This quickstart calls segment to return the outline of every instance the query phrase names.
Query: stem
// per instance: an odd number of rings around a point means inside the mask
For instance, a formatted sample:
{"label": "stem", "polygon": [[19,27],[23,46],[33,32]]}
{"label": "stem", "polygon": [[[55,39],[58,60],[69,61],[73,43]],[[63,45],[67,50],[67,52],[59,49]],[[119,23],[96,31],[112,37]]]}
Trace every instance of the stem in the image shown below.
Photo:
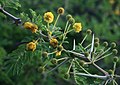
{"label": "stem", "polygon": [[85,49],[85,50],[92,45],[90,44],[86,46]]}
{"label": "stem", "polygon": [[90,74],[87,70],[82,67],[77,61],[75,61],[80,67],[82,70],[88,74]]}
{"label": "stem", "polygon": [[65,59],[63,62],[62,62],[59,64],[54,68],[47,72],[48,73],[52,72],[53,71],[62,65],[67,62],[70,58]]}
{"label": "stem", "polygon": [[67,21],[66,24],[64,31],[65,34],[69,21]]}
{"label": "stem", "polygon": [[42,37],[48,38],[48,36],[44,35],[41,30],[39,32]]}
{"label": "stem", "polygon": [[66,32],[64,31],[63,39],[60,45],[62,45],[64,41],[68,31],[71,25],[71,23],[66,30],[65,28]]}
{"label": "stem", "polygon": [[107,85],[109,81],[109,78],[105,83],[105,85]]}
{"label": "stem", "polygon": [[72,61],[68,69],[67,73],[69,73],[73,63],[74,58],[73,60],[72,58]]}
{"label": "stem", "polygon": [[115,80],[113,80],[115,84],[115,85],[119,85],[118,84]]}
{"label": "stem", "polygon": [[53,31],[51,32],[54,32],[54,29],[60,16],[60,15],[59,13],[54,24],[53,29],[52,27]]}
{"label": "stem", "polygon": [[109,77],[105,76],[95,75],[82,73],[74,73],[77,75],[89,77],[97,78],[105,80]]}
{"label": "stem", "polygon": [[85,35],[85,36],[80,44],[82,45],[87,37],[89,35]]}
{"label": "stem", "polygon": [[96,56],[98,58],[102,56],[106,53],[111,49],[111,47],[109,48],[100,55]]}
{"label": "stem", "polygon": [[48,33],[47,34],[48,34],[48,38],[51,39],[51,35],[49,33],[50,32],[49,23],[47,23],[47,29]]}
{"label": "stem", "polygon": [[109,75],[108,72],[107,72],[97,65],[93,62],[92,65],[100,71],[107,76]]}
{"label": "stem", "polygon": [[106,55],[95,60],[95,62],[100,60],[106,57],[111,55],[113,53],[110,53]]}
{"label": "stem", "polygon": [[48,53],[48,55],[50,55],[56,53],[58,51],[56,51]]}
{"label": "stem", "polygon": [[114,62],[113,71],[113,75],[112,73],[113,77],[115,72],[116,66],[116,62]]}
{"label": "stem", "polygon": [[14,20],[16,25],[21,24],[21,19],[14,16],[6,11],[0,6],[0,12],[1,12],[7,16],[8,16]]}

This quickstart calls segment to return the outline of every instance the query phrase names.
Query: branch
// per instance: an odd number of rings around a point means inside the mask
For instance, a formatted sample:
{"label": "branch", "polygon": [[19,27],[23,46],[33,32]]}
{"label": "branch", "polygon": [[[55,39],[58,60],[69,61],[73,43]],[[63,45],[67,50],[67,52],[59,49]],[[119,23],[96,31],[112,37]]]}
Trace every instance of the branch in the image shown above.
{"label": "branch", "polygon": [[21,24],[21,19],[14,16],[8,12],[6,11],[0,6],[0,12],[1,12],[7,16],[13,19],[15,24],[17,24],[15,25]]}
{"label": "branch", "polygon": [[82,73],[74,73],[77,75],[89,77],[97,78],[105,80],[110,76],[105,76],[95,75]]}
{"label": "branch", "polygon": [[93,66],[103,73],[107,76],[109,75],[108,72],[107,72],[100,67],[94,63],[92,63]]}

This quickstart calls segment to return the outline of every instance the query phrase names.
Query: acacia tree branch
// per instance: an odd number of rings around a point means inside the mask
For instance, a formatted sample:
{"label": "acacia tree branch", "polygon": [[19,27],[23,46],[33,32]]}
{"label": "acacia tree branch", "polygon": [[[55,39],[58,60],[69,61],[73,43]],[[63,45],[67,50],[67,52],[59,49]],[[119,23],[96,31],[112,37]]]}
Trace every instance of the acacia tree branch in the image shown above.
{"label": "acacia tree branch", "polygon": [[75,73],[76,75],[89,77],[97,78],[105,80],[110,76],[105,76],[95,75],[82,73]]}
{"label": "acacia tree branch", "polygon": [[15,24],[17,24],[15,25],[21,24],[21,19],[14,16],[8,12],[6,11],[0,6],[0,12],[1,12],[7,16],[13,19]]}

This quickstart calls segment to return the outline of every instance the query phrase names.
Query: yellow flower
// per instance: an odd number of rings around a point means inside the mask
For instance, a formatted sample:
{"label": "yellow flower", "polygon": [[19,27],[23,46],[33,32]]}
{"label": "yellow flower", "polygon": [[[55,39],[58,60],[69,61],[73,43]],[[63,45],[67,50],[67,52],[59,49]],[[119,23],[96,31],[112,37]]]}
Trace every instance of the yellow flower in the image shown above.
{"label": "yellow flower", "polygon": [[25,22],[23,26],[24,26],[24,28],[28,29],[32,29],[30,28],[34,25],[30,22]]}
{"label": "yellow flower", "polygon": [[57,39],[53,38],[50,40],[50,44],[54,47],[57,47],[58,43]]}
{"label": "yellow flower", "polygon": [[82,26],[81,23],[76,23],[73,25],[73,29],[77,32],[80,32],[82,30]]}
{"label": "yellow flower", "polygon": [[46,21],[48,23],[52,23],[54,19],[54,16],[52,12],[48,12],[44,14],[44,21]]}
{"label": "yellow flower", "polygon": [[60,7],[59,7],[57,11],[58,14],[63,15],[64,13],[64,8]]}
{"label": "yellow flower", "polygon": [[32,42],[30,42],[26,45],[26,49],[32,51],[34,51],[36,48],[36,43]]}
{"label": "yellow flower", "polygon": [[33,32],[31,33],[36,33],[38,29],[38,26],[34,24],[33,25],[30,30]]}
{"label": "yellow flower", "polygon": [[57,51],[56,54],[56,56],[60,56],[61,55],[61,51]]}
{"label": "yellow flower", "polygon": [[38,26],[30,22],[25,22],[23,26],[25,26],[23,27],[29,30],[31,30],[32,33],[36,33],[38,29]]}

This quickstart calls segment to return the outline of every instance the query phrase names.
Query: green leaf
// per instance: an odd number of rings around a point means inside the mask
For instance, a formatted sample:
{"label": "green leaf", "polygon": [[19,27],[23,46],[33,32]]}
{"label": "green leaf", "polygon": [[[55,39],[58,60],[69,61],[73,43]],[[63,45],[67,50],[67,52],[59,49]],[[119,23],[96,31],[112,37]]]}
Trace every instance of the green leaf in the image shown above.
{"label": "green leaf", "polygon": [[19,2],[19,0],[0,0],[0,5],[5,7],[12,8],[18,10],[18,7],[22,7],[21,6]]}

